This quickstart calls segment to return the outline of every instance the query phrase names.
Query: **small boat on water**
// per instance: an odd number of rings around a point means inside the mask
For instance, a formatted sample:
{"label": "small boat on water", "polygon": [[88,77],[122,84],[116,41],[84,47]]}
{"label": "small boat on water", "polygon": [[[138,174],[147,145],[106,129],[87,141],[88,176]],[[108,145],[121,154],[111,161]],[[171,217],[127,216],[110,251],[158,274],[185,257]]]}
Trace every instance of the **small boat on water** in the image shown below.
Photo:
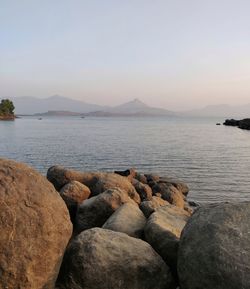
{"label": "small boat on water", "polygon": [[38,118],[38,120],[42,120],[42,118]]}

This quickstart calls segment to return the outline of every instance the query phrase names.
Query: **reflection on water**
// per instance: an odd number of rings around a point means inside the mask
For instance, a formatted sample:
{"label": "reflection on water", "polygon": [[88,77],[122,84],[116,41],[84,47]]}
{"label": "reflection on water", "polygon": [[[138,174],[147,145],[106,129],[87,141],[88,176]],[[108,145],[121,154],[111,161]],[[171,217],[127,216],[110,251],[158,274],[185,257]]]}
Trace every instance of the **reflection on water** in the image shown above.
{"label": "reflection on water", "polygon": [[200,202],[209,202],[229,200],[250,200],[250,132],[231,127],[215,126],[215,122],[222,122],[222,119],[153,118],[63,118],[44,118],[40,120],[29,117],[10,122],[0,122],[0,156],[24,162],[36,168],[44,174],[51,165],[60,164],[72,168],[83,170],[117,170],[134,167],[143,172],[154,172],[164,175],[177,177],[187,182],[191,189],[190,197]]}

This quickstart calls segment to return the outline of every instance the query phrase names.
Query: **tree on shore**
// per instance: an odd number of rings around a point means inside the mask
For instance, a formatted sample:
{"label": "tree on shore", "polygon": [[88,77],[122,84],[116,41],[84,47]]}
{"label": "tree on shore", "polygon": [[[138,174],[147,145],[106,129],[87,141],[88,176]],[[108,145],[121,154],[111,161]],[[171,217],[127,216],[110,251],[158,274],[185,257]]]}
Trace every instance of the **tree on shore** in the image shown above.
{"label": "tree on shore", "polygon": [[9,115],[14,115],[14,109],[15,109],[14,105],[12,101],[8,99],[2,99],[0,105],[0,115],[6,116]]}

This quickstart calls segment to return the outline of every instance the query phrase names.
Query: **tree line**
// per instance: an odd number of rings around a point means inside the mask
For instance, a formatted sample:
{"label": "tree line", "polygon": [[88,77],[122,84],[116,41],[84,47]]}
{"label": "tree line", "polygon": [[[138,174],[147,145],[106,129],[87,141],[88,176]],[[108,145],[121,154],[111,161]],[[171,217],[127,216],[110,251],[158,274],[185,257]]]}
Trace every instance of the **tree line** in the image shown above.
{"label": "tree line", "polygon": [[0,105],[0,115],[4,116],[13,115],[14,115],[14,109],[15,109],[14,105],[12,101],[8,99],[2,99]]}

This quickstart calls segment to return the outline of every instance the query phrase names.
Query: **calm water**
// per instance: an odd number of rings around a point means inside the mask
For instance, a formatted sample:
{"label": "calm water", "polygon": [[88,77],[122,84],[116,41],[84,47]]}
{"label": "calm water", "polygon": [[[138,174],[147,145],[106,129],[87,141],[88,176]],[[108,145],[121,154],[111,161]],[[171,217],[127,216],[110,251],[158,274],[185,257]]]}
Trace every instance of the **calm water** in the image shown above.
{"label": "calm water", "polygon": [[31,117],[18,119],[14,122],[0,122],[0,156],[24,162],[36,168],[44,174],[51,165],[60,164],[70,168],[84,170],[106,170],[123,169],[134,167],[143,172],[154,172],[164,175],[177,177],[188,183],[191,189],[190,198],[200,202],[210,202],[226,200],[250,200],[250,132],[235,128],[215,125],[216,121],[222,123],[223,119],[145,118],[55,118],[51,117],[40,120]]}

